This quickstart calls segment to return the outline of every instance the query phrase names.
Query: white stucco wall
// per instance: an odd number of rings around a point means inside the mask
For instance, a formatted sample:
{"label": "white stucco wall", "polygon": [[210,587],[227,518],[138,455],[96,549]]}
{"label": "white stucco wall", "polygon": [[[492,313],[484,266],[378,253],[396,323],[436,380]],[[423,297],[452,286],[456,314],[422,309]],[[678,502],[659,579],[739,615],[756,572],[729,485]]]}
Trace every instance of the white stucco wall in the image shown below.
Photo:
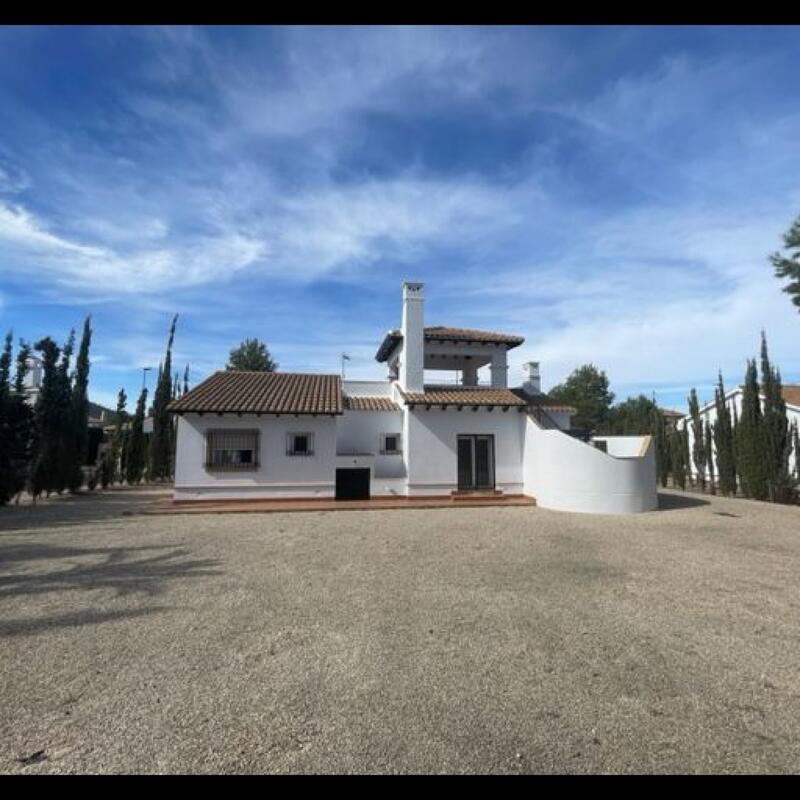
{"label": "white stucco wall", "polygon": [[539,506],[556,510],[615,514],[648,511],[658,507],[654,450],[651,442],[643,449],[646,437],[602,437],[607,443],[609,452],[632,454],[646,450],[641,457],[629,455],[615,457],[558,430],[544,430],[530,417],[526,416],[525,439],[524,492],[535,497]]}
{"label": "white stucco wall", "polygon": [[620,435],[616,436],[593,436],[590,442],[604,442],[606,446],[606,451],[609,455],[620,458],[634,458],[639,456],[643,447],[644,440],[648,437],[632,435]]}
{"label": "white stucco wall", "polygon": [[475,411],[468,407],[460,411],[453,408],[442,409],[434,407],[429,410],[417,408],[406,413],[405,443],[408,473],[409,494],[448,494],[457,488],[457,435],[462,434],[495,434],[495,487],[508,494],[519,494],[523,492],[522,464],[525,415],[512,408],[505,412],[496,406],[491,412],[482,407]]}
{"label": "white stucco wall", "polygon": [[[335,492],[336,434],[336,418],[303,416],[246,416],[206,414],[186,414],[178,418],[176,455],[175,500],[206,499],[236,499],[260,496],[269,497],[333,497]],[[254,471],[216,471],[205,468],[205,434],[208,429],[258,429],[261,433],[259,467]],[[314,434],[314,456],[286,456],[286,435],[290,432],[310,432]]]}
{"label": "white stucco wall", "polygon": [[393,395],[392,382],[387,380],[381,381],[367,381],[347,380],[343,382],[343,394],[351,396],[384,396],[389,397]]}
{"label": "white stucco wall", "polygon": [[550,410],[546,411],[548,415],[558,427],[560,430],[569,430],[571,426],[571,420],[572,414],[569,412],[564,412]]}
{"label": "white stucco wall", "polygon": [[[402,411],[391,412],[347,411],[337,419],[337,450],[338,454],[363,453],[374,454],[374,478],[404,478],[406,473],[402,451],[405,447],[403,432]],[[401,453],[396,455],[380,455],[381,434],[398,434],[401,438]]]}

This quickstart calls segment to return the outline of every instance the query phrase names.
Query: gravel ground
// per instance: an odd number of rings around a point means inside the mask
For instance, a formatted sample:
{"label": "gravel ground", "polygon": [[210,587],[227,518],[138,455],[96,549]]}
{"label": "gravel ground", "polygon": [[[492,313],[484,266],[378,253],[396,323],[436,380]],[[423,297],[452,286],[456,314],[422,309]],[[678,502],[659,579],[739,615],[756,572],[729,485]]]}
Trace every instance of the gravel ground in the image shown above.
{"label": "gravel ground", "polygon": [[502,508],[170,516],[143,516],[138,513],[157,494],[128,491],[0,510],[0,771],[17,772],[797,772],[800,761],[800,509],[664,492],[661,511],[626,517],[574,515],[529,508]]}

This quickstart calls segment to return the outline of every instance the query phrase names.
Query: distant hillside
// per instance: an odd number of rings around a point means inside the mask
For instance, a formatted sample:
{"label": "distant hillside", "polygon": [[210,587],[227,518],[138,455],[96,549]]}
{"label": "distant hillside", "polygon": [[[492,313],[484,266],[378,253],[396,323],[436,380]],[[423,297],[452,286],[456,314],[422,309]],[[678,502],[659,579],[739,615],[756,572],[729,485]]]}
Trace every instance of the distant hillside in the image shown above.
{"label": "distant hillside", "polygon": [[116,411],[108,408],[96,403],[89,401],[89,418],[93,421],[102,419],[103,425],[114,425],[117,421],[117,415]]}

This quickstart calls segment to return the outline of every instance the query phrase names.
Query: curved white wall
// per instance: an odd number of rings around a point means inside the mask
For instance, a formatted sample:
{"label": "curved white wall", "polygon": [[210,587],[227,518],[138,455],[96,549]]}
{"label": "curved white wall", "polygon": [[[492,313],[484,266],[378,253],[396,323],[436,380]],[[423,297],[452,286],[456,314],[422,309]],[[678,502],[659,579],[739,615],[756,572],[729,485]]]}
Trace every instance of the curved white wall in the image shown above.
{"label": "curved white wall", "polygon": [[[654,448],[648,437],[603,437],[608,446],[608,454],[560,431],[543,429],[531,417],[527,417],[525,433],[524,478],[525,493],[534,496],[539,506],[556,510],[598,513],[630,513],[654,510],[658,506]],[[621,453],[616,456],[609,453]]]}

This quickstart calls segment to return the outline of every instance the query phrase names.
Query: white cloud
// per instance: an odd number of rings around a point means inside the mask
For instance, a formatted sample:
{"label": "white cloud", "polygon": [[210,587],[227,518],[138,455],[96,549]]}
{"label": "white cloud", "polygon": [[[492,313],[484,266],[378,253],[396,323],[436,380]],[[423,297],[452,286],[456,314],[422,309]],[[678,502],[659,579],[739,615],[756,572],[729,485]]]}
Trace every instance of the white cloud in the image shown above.
{"label": "white cloud", "polygon": [[103,245],[87,245],[49,231],[43,222],[21,206],[0,203],[0,251],[6,255],[6,265],[24,274],[34,265],[39,270],[44,270],[65,285],[107,296],[160,292],[166,289],[203,284],[212,279],[223,279],[251,264],[265,253],[264,241],[233,231],[219,235],[209,234],[171,248],[163,247],[122,252]]}

